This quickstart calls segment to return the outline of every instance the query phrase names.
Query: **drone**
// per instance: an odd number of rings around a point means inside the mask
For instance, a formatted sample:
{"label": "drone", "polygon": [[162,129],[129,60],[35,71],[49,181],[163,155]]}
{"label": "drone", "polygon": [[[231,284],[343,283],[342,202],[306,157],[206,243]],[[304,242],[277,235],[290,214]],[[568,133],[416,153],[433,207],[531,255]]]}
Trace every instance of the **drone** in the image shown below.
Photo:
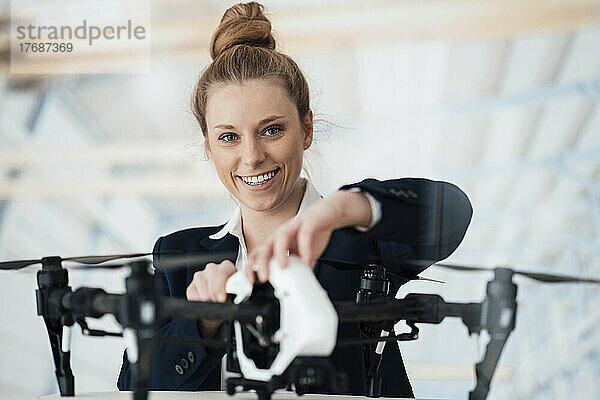
{"label": "drone", "polygon": [[[379,369],[386,342],[417,340],[419,333],[418,324],[438,324],[448,317],[461,319],[470,334],[488,331],[490,338],[483,357],[475,366],[476,386],[469,394],[469,400],[482,400],[487,397],[495,370],[506,341],[515,327],[517,286],[512,277],[518,275],[546,283],[600,283],[600,279],[592,279],[513,270],[507,267],[488,268],[410,260],[410,264],[433,265],[459,271],[493,271],[494,277],[487,284],[485,299],[479,303],[463,303],[447,302],[437,294],[412,293],[397,299],[390,289],[392,275],[405,281],[420,280],[438,281],[417,276],[404,276],[396,272],[389,272],[383,262],[375,260],[366,265],[324,258],[319,260],[337,268],[361,268],[363,272],[355,302],[331,302],[310,268],[295,256],[290,255],[287,268],[282,269],[275,259],[270,260],[270,282],[251,284],[241,270],[233,274],[226,283],[226,291],[231,301],[226,303],[200,302],[159,295],[150,261],[143,258],[153,253],[136,253],[103,256],[59,257],[0,262],[0,270],[19,270],[35,264],[42,264],[37,273],[38,288],[36,292],[37,312],[44,319],[52,351],[56,377],[61,396],[74,396],[74,378],[70,363],[70,331],[76,322],[86,336],[123,336],[124,331],[134,338],[134,346],[127,348],[128,357],[133,364],[132,383],[134,400],[146,400],[150,381],[152,344],[158,340],[227,348],[227,370],[240,375],[227,378],[226,389],[230,396],[239,391],[255,390],[260,400],[269,400],[277,389],[292,389],[298,394],[326,392],[344,393],[344,378],[337,375],[329,358],[336,346],[362,346],[366,397],[381,397],[381,380]],[[228,326],[227,339],[189,338],[157,335],[161,318],[223,319]],[[125,280],[126,290],[125,294],[111,294],[99,288],[83,287],[73,290],[68,284],[68,269],[87,269],[92,268],[129,268],[131,272]],[[237,258],[231,253],[170,255],[161,261],[161,269],[180,268],[190,262],[203,264]],[[122,332],[108,332],[88,328],[86,318],[99,318],[107,314],[113,315],[123,328]],[[353,339],[337,339],[338,323],[359,322],[361,337]],[[410,332],[395,334],[392,326],[403,319],[410,328]],[[103,263],[122,259],[137,259],[115,264]],[[299,320],[304,325],[309,324],[313,329],[300,329]],[[65,262],[77,263],[67,269],[61,264]]]}

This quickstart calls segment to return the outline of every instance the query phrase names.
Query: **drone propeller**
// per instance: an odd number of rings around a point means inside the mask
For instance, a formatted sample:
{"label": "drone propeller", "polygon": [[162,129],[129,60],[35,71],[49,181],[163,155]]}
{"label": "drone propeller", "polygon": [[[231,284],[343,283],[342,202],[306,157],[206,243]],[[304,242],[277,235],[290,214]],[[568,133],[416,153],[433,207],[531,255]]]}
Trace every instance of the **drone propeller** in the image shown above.
{"label": "drone propeller", "polygon": [[[217,253],[190,254],[162,256],[160,262],[160,268],[164,270],[177,269],[193,264],[219,263],[227,259],[234,261],[238,253],[232,252],[219,252]],[[112,269],[121,268],[125,264],[114,264],[98,265],[106,262],[121,259],[137,258],[152,255],[152,253],[130,253],[101,256],[87,256],[58,258],[62,261],[70,261],[84,265],[70,267],[70,269]],[[600,283],[600,279],[584,278],[562,275],[523,271],[519,271],[507,268],[515,274],[546,283]],[[426,267],[435,266],[458,271],[491,271],[494,269],[476,266],[441,263],[429,260],[402,260],[407,263]],[[0,262],[0,270],[19,270],[31,265],[42,263],[42,259],[21,260]],[[364,268],[366,265],[353,262],[324,258],[318,260],[340,269],[349,268],[353,269]],[[418,280],[444,283],[443,281],[412,275],[408,276],[397,272],[391,272],[401,277],[410,280]],[[374,260],[365,264],[383,264],[382,260]]]}
{"label": "drone propeller", "polygon": [[[510,268],[505,268],[512,271],[516,275],[524,276],[541,282],[552,283],[600,283],[600,279],[572,277],[572,276],[543,273],[523,271],[514,270]],[[444,268],[461,271],[493,271],[493,269],[473,266],[450,264],[438,264],[440,263],[432,265]]]}
{"label": "drone propeller", "polygon": [[488,268],[475,266],[465,265],[452,264],[440,263],[434,263],[436,264],[432,264],[432,266],[436,266],[454,270],[463,271],[490,271],[493,269]]}
{"label": "drone propeller", "polygon": [[[153,253],[134,253],[132,254],[123,254],[100,256],[88,256],[76,257],[58,258],[62,261],[69,261],[89,265],[100,264],[109,261],[119,259],[136,258],[150,255]],[[42,263],[43,259],[32,259],[28,260],[24,260],[0,262],[0,270],[19,270],[31,265]]]}
{"label": "drone propeller", "polygon": [[[173,252],[173,255],[164,255],[160,257],[159,268],[165,271],[168,270],[178,269],[190,265],[201,265],[211,263],[219,263],[228,259],[234,261],[237,257],[237,252],[215,252],[199,254],[181,254],[181,252]],[[152,255],[152,253],[135,253],[131,254],[119,254],[103,256],[90,256],[59,258],[62,261],[68,261],[81,264],[77,265],[69,266],[69,269],[74,270],[82,269],[86,270],[93,269],[117,269],[126,266],[122,263],[98,265],[106,262],[121,259],[137,258]],[[373,259],[366,264],[362,264],[339,260],[325,258],[321,258],[320,261],[341,269],[363,269],[365,265],[376,264],[383,264],[383,261],[379,259]],[[33,259],[29,260],[24,260],[0,262],[0,270],[18,270],[34,264],[42,263],[43,259]],[[436,279],[421,277],[417,275],[408,275],[395,272],[391,272],[394,274],[408,280],[414,280],[429,281],[439,283],[445,283]]]}
{"label": "drone propeller", "polygon": [[600,283],[600,279],[574,277],[565,275],[561,275],[541,273],[534,272],[518,271],[514,271],[514,273],[520,275],[528,277],[528,278],[543,282],[556,283],[567,283],[571,282],[586,283]]}
{"label": "drone propeller", "polygon": [[109,255],[105,256],[89,256],[79,257],[63,258],[63,261],[70,261],[85,264],[91,265],[96,264],[100,264],[109,261],[120,259],[136,258],[141,257],[152,255],[152,253],[134,253],[130,254]]}
{"label": "drone propeller", "polygon": [[[238,253],[229,251],[230,252],[216,252],[197,254],[192,253],[166,256],[161,256],[157,266],[164,271],[182,268],[191,265],[204,265],[210,263],[219,263],[225,260],[235,261]],[[340,269],[363,269],[366,265],[382,263],[380,260],[375,260],[366,264],[362,264],[339,260],[324,258],[320,258],[319,261],[329,264]],[[429,278],[421,277],[414,275],[408,275],[392,272],[394,274],[408,280],[416,280],[429,281],[439,283],[445,283],[445,282]],[[120,268],[125,264],[109,264],[93,268]],[[83,266],[77,266],[74,268],[88,268]]]}
{"label": "drone propeller", "polygon": [[12,261],[0,262],[0,269],[3,270],[18,270],[34,264],[41,263],[41,260],[35,259],[37,260],[26,260]]}

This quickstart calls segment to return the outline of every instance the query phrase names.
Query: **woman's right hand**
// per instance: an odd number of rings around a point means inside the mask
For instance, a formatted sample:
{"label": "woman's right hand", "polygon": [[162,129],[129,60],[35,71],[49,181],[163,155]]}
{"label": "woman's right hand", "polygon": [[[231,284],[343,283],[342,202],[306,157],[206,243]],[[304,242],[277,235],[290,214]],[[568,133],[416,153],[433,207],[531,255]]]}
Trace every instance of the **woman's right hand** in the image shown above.
{"label": "woman's right hand", "polygon": [[[192,301],[205,301],[225,303],[227,296],[225,290],[225,286],[227,279],[237,271],[235,265],[229,260],[225,260],[218,264],[212,263],[208,263],[204,270],[195,272],[192,281],[186,290],[186,299]],[[223,321],[221,320],[199,320],[198,327],[201,333],[204,338],[212,338]]]}

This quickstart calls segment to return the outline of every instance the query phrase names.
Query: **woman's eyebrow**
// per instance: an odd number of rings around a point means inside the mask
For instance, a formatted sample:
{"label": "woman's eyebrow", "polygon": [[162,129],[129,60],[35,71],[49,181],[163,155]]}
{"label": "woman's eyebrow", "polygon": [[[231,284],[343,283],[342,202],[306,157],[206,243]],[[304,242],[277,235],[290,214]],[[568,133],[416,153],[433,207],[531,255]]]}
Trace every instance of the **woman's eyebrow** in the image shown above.
{"label": "woman's eyebrow", "polygon": [[285,118],[286,117],[282,115],[276,116],[278,115],[274,115],[270,116],[261,120],[258,124],[259,126],[273,121],[281,118]]}
{"label": "woman's eyebrow", "polygon": [[[274,115],[267,117],[259,121],[257,125],[259,126],[267,123],[281,118],[285,118],[285,116],[283,115]],[[235,126],[227,124],[221,124],[214,126],[214,129],[220,128],[227,129],[236,129]]]}

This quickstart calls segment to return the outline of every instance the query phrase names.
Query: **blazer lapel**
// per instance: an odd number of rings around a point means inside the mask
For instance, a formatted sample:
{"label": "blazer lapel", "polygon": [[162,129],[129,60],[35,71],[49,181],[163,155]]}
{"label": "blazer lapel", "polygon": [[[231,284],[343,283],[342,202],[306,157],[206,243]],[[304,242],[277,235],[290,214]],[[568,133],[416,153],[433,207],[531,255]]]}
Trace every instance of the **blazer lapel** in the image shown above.
{"label": "blazer lapel", "polygon": [[[215,240],[216,239],[210,239],[208,236],[199,241],[199,245],[203,247],[208,252],[235,252],[236,256],[236,259],[230,260],[234,263],[236,261],[239,249],[239,241],[237,237],[229,233],[227,233],[223,238]],[[187,264],[187,282],[190,283],[195,272],[203,270],[206,265]]]}

